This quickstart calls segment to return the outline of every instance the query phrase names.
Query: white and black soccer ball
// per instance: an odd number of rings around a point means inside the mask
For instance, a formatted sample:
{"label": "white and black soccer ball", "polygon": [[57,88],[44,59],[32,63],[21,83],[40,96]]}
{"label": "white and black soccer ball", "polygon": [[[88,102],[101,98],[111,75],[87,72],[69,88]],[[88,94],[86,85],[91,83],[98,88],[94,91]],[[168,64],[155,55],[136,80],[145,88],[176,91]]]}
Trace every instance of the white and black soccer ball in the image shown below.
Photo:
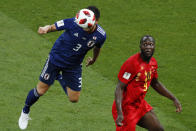
{"label": "white and black soccer ball", "polygon": [[79,26],[83,28],[88,28],[92,27],[95,23],[95,16],[93,12],[91,10],[87,9],[82,9],[76,14],[75,21],[77,24]]}

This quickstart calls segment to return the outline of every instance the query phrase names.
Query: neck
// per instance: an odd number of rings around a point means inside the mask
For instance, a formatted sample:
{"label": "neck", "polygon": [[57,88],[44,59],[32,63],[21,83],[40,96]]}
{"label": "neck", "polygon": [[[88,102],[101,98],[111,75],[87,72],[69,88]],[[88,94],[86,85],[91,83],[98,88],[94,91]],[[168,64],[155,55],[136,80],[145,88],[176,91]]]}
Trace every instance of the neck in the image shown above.
{"label": "neck", "polygon": [[94,32],[97,27],[96,23],[89,32],[90,33]]}
{"label": "neck", "polygon": [[143,60],[144,61],[148,63],[149,63],[152,56],[150,57],[146,57],[141,51],[140,55]]}
{"label": "neck", "polygon": [[94,32],[97,27],[96,23],[92,28],[86,30],[84,29],[86,32],[90,33]]}

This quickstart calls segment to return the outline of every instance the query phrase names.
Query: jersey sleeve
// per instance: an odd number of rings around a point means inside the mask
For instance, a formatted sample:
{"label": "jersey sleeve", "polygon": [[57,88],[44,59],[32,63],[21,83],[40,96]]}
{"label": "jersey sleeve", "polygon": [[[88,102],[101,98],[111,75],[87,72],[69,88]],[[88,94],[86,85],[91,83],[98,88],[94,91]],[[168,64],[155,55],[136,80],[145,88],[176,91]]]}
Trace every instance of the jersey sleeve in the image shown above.
{"label": "jersey sleeve", "polygon": [[106,32],[98,25],[97,29],[97,33],[98,31],[100,36],[99,39],[96,43],[95,46],[99,48],[101,48],[103,45],[106,39]]}
{"label": "jersey sleeve", "polygon": [[70,26],[71,28],[74,22],[75,18],[68,18],[70,19],[66,19],[55,22],[56,29],[60,31],[61,30],[66,30],[70,29]]}
{"label": "jersey sleeve", "polygon": [[97,48],[101,48],[103,45],[106,39],[106,34],[102,39],[95,44],[95,45]]}
{"label": "jersey sleeve", "polygon": [[128,59],[129,60],[125,61],[126,62],[122,65],[118,75],[118,79],[125,84],[128,84],[135,76],[135,66],[133,61]]}

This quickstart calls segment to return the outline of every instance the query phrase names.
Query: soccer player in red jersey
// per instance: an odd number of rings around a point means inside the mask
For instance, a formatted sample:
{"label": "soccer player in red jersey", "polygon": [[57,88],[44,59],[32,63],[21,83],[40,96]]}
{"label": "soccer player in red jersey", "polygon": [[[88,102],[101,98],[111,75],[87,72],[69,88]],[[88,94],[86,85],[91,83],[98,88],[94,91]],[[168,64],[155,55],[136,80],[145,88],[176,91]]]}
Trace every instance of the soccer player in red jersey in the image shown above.
{"label": "soccer player in red jersey", "polygon": [[176,112],[181,112],[182,108],[180,103],[176,97],[172,93],[168,91],[165,87],[158,79],[157,68],[158,68],[157,63],[154,57],[152,57],[154,52],[155,46],[155,41],[153,37],[148,35],[146,35],[141,38],[140,42],[140,46],[141,52],[134,55],[129,58],[125,62],[122,66],[118,75],[119,80],[115,92],[115,100],[113,104],[112,111],[113,116],[116,126],[116,131],[135,131],[136,124],[151,131],[162,131],[164,130],[158,119],[153,111],[152,107],[144,100],[144,98],[150,85],[160,94],[168,98],[173,101],[176,108]]}

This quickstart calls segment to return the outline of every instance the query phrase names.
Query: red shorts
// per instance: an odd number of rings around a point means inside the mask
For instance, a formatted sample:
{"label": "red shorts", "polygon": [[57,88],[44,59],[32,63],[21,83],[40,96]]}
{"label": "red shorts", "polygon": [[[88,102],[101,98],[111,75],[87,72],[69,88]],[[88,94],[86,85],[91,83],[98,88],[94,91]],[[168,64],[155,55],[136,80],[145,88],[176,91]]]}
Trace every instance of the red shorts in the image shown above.
{"label": "red shorts", "polygon": [[135,131],[136,125],[141,118],[148,112],[153,109],[152,108],[144,99],[141,103],[137,103],[137,105],[131,104],[133,105],[127,105],[123,107],[122,107],[124,119],[122,122],[123,123],[123,127],[122,125],[121,127],[116,125],[117,113],[116,107],[116,103],[114,101],[112,108],[112,112],[113,118],[115,122],[116,127],[116,131]]}

